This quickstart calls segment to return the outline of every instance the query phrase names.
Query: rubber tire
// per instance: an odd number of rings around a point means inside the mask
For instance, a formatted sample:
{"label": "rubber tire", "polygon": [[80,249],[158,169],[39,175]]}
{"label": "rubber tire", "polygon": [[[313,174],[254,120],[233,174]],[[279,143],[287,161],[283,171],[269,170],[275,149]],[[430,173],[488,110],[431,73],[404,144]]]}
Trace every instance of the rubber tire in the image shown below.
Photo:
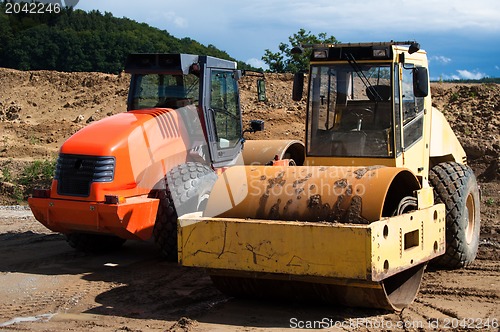
{"label": "rubber tire", "polygon": [[160,200],[153,233],[155,241],[159,247],[163,256],[170,261],[177,261],[177,220],[178,216],[176,206],[182,206],[182,213],[194,212],[203,210],[211,190],[217,179],[217,175],[209,166],[194,162],[190,162],[177,166],[167,173],[165,180],[165,185],[166,189],[157,191],[154,196]]}
{"label": "rubber tire", "polygon": [[66,240],[71,247],[79,251],[90,253],[103,253],[115,250],[121,247],[127,240],[111,235],[100,234],[84,233],[74,233],[66,234]]}
{"label": "rubber tire", "polygon": [[[443,162],[433,167],[429,173],[429,182],[434,189],[435,203],[444,203],[446,208],[446,250],[445,254],[433,260],[432,265],[442,268],[453,269],[465,267],[471,264],[474,260],[477,254],[479,242],[480,228],[480,207],[479,190],[475,176],[472,170],[468,166],[454,162]],[[472,208],[473,211],[469,211],[467,205]],[[469,226],[471,216],[474,219]]]}

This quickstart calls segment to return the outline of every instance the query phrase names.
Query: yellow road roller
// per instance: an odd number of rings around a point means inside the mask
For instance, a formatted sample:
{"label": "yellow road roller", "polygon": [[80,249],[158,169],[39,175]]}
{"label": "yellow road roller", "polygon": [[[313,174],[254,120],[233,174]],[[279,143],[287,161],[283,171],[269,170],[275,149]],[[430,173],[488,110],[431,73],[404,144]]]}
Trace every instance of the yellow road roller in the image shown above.
{"label": "yellow road roller", "polygon": [[203,211],[184,215],[178,219],[178,258],[181,265],[206,268],[216,287],[228,295],[321,301],[348,306],[378,308],[399,311],[411,304],[417,294],[427,263],[447,269],[465,267],[474,261],[478,247],[480,220],[478,187],[473,172],[467,165],[466,154],[441,112],[432,106],[426,52],[415,42],[393,42],[317,45],[305,45],[293,51],[311,53],[309,74],[297,73],[294,80],[293,100],[302,100],[305,78],[308,77],[305,152],[303,166],[295,166],[294,161],[276,162],[272,165],[233,166],[220,173]]}

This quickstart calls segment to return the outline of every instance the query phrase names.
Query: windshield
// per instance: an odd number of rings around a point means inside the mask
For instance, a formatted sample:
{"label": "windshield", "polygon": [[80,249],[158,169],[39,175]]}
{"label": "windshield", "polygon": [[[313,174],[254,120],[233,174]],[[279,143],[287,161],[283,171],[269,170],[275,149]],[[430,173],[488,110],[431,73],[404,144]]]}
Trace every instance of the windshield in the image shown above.
{"label": "windshield", "polygon": [[387,157],[393,155],[392,107],[391,64],[361,64],[353,63],[328,66],[312,66],[309,93],[308,140],[307,145],[308,155],[319,156]]}
{"label": "windshield", "polygon": [[199,94],[199,78],[193,74],[185,75],[155,74],[134,74],[131,101],[131,105],[130,109],[141,109],[158,107],[169,108],[178,108],[193,104],[198,104]]}

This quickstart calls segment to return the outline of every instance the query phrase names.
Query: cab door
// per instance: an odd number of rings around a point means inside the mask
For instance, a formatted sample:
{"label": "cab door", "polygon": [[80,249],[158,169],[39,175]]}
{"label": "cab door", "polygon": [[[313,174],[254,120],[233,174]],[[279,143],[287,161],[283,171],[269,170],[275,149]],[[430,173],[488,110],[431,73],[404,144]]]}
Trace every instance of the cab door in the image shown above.
{"label": "cab door", "polygon": [[399,91],[400,95],[396,97],[395,108],[400,112],[396,118],[398,122],[401,121],[402,127],[401,143],[397,142],[399,155],[399,144],[401,144],[402,157],[402,164],[398,164],[398,166],[406,167],[412,170],[422,182],[425,178],[428,167],[428,153],[424,138],[424,125],[426,111],[431,111],[425,109],[424,97],[417,96],[414,91],[414,71],[417,65],[407,61],[403,66],[399,67]]}
{"label": "cab door", "polygon": [[242,145],[242,125],[239,96],[237,71],[221,69],[209,68],[206,77],[208,89],[205,90],[206,109],[205,113],[206,117],[209,140],[209,144],[214,166],[223,166],[217,164],[225,164],[229,163],[236,158],[241,151]]}

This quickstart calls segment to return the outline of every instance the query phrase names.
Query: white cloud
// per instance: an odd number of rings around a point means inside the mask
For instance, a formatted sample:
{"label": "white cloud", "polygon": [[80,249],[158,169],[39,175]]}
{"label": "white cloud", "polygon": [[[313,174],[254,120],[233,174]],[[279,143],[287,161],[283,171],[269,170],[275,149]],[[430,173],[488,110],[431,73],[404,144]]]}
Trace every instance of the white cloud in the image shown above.
{"label": "white cloud", "polygon": [[466,79],[480,79],[485,77],[486,75],[483,73],[476,71],[461,70],[457,70],[461,78]]}
{"label": "white cloud", "polygon": [[480,72],[477,70],[469,71],[471,70],[458,70],[456,72],[458,73],[454,74],[449,74],[451,75],[443,74],[440,78],[440,79],[449,80],[464,80],[462,79],[469,80],[478,80],[488,76],[484,73]]}
{"label": "white cloud", "polygon": [[[450,75],[443,74],[439,79],[448,80],[459,80],[463,78],[458,75],[454,74]],[[434,80],[436,80],[435,78]]]}
{"label": "white cloud", "polygon": [[[201,1],[195,0],[171,1],[167,4],[158,0],[143,0],[139,1],[125,0],[88,0],[79,2],[77,8],[87,9],[99,7],[101,9],[143,21],[149,21],[148,16],[157,13],[164,13],[168,16],[177,13],[174,17],[189,17],[193,29],[214,30],[222,24],[240,25],[250,22],[256,25],[292,26],[296,27],[295,31],[301,27],[314,30],[330,32],[335,35],[340,31],[364,31],[366,36],[374,30],[390,31],[393,36],[396,30],[409,33],[428,31],[480,28],[500,31],[500,7],[497,0],[475,0],[473,7],[468,0],[455,0],[451,3],[446,1],[438,2],[434,0],[380,0],[376,1],[354,0],[349,1],[329,0],[306,1],[302,0],[244,0],[236,2],[232,0]],[[237,31],[227,31],[227,33],[234,33]]]}
{"label": "white cloud", "polygon": [[[494,41],[500,33],[500,7],[497,0],[475,0],[472,7],[469,0],[440,1],[430,0],[380,0],[376,1],[356,0],[345,1],[335,0],[242,0],[238,1],[222,0],[207,1],[191,0],[174,1],[146,0],[137,1],[127,0],[81,0],[76,8],[87,10],[96,9],[113,13],[116,17],[127,17],[140,22],[145,22],[169,33],[178,38],[189,37],[206,45],[211,44],[225,51],[237,59],[259,59],[267,48],[277,52],[277,45],[302,28],[315,34],[323,32],[334,36],[343,42],[362,42],[407,39],[417,39],[429,53],[429,57],[436,71],[451,72],[461,68],[482,66],[480,70],[491,75],[497,62],[494,58],[477,61],[478,65],[471,65],[470,52],[479,50],[491,54],[498,54],[500,47]],[[452,54],[452,59],[439,54]],[[447,71],[442,70],[439,66],[447,66]],[[469,76],[478,75],[473,70]],[[463,75],[456,71],[455,76]]]}
{"label": "white cloud", "polygon": [[484,29],[488,31],[500,31],[500,7],[497,0],[476,0],[473,7],[468,0],[455,0],[451,3],[446,1],[438,2],[434,0],[380,0],[376,1],[354,0],[349,1],[331,0],[306,1],[302,0],[277,0],[273,1],[263,0],[254,0],[249,4],[233,5],[235,11],[241,14],[232,16],[245,21],[264,22],[272,22],[282,25],[301,27],[314,30],[331,32],[335,35],[351,32],[356,33],[363,32],[359,39],[367,39],[370,34],[384,32],[390,37],[397,33],[401,33],[410,35],[430,31],[446,31],[456,33],[455,29]]}
{"label": "white cloud", "polygon": [[268,69],[268,65],[263,61],[259,59],[255,58],[251,58],[247,60],[246,63],[256,68]]}
{"label": "white cloud", "polygon": [[451,62],[452,60],[453,59],[443,56],[430,56],[428,60],[431,62],[435,61],[442,64],[447,64]]}
{"label": "white cloud", "polygon": [[188,23],[186,19],[182,17],[177,15],[176,12],[172,11],[167,11],[169,12],[164,12],[162,16],[165,19],[169,22],[173,23],[176,27],[182,28],[186,28],[188,25]]}
{"label": "white cloud", "polygon": [[500,70],[500,66],[497,65],[496,64],[495,69]]}

